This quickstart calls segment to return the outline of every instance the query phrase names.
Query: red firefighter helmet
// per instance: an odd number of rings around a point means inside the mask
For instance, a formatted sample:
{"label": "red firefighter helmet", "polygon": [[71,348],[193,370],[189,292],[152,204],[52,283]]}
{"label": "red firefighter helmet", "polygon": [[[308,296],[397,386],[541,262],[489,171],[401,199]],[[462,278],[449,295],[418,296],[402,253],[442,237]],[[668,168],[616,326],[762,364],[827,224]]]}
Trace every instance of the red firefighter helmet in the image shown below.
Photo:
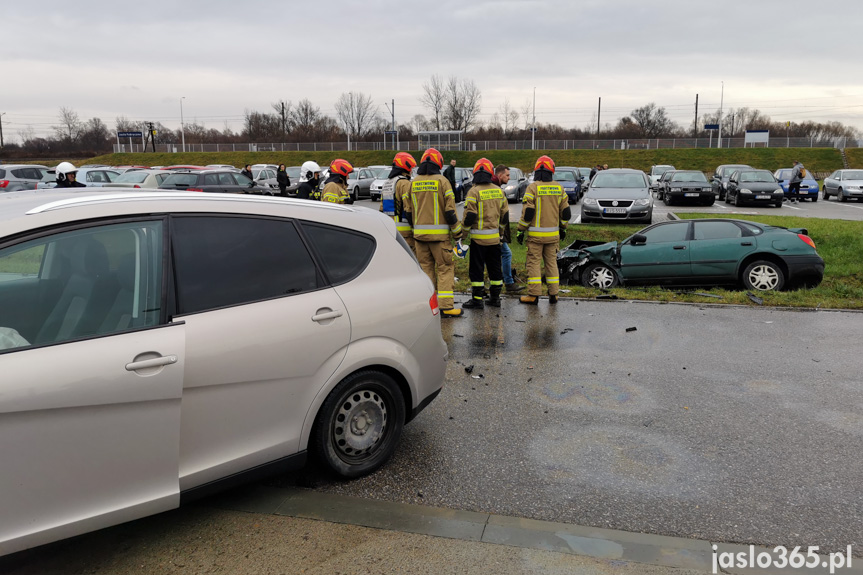
{"label": "red firefighter helmet", "polygon": [[427,161],[431,161],[436,164],[439,168],[443,168],[443,158],[441,154],[437,149],[433,148],[428,148],[424,153],[421,158],[421,163]]}
{"label": "red firefighter helmet", "polygon": [[330,171],[340,175],[346,178],[353,170],[353,166],[347,161],[343,159],[335,159],[330,165]]}
{"label": "red firefighter helmet", "polygon": [[490,160],[484,158],[480,158],[476,163],[473,169],[473,174],[475,174],[482,169],[492,176],[494,173],[494,167]]}
{"label": "red firefighter helmet", "polygon": [[397,167],[409,172],[417,166],[417,162],[411,154],[404,152],[400,152],[395,155],[393,162],[393,166]]}
{"label": "red firefighter helmet", "polygon": [[538,170],[541,168],[545,169],[552,173],[556,172],[555,171],[555,164],[553,160],[549,156],[543,155],[536,162],[535,166],[534,171]]}

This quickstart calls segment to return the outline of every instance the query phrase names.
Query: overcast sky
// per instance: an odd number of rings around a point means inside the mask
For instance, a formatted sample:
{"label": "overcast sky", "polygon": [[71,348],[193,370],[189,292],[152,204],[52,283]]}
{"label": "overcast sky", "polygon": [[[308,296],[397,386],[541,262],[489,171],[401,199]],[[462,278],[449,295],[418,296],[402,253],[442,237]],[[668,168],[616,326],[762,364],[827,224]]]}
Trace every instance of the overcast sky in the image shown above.
{"label": "overcast sky", "polygon": [[350,91],[368,93],[388,118],[387,104],[394,99],[397,123],[426,112],[419,101],[423,84],[434,74],[473,79],[482,92],[482,120],[487,120],[506,99],[518,110],[536,94],[536,121],[558,123],[566,127],[586,127],[595,117],[598,96],[602,98],[601,121],[611,123],[649,101],[665,107],[674,121],[688,127],[693,120],[695,96],[699,93],[699,114],[718,110],[724,81],[724,108],[756,107],[776,121],[836,120],[863,130],[863,68],[857,47],[863,32],[861,0],[725,0],[720,2],[697,0],[472,0],[417,2],[411,0],[229,1],[147,1],[135,5],[94,0],[22,2],[9,0],[0,13],[2,28],[0,107],[5,138],[18,141],[18,133],[30,125],[38,136],[50,134],[61,107],[72,108],[84,120],[98,116],[113,130],[117,116],[179,127],[181,96],[184,120],[214,128],[240,130],[244,111],[272,112],[271,102],[308,98],[330,116],[339,94]]}

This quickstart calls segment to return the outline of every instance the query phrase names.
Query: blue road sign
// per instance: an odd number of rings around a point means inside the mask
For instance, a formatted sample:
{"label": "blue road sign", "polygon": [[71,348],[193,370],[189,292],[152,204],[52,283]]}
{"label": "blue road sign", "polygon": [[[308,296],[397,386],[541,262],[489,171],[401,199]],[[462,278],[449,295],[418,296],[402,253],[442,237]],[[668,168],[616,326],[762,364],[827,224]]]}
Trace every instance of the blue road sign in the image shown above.
{"label": "blue road sign", "polygon": [[705,124],[704,127],[705,130],[718,130],[719,128],[719,124]]}
{"label": "blue road sign", "polygon": [[143,133],[139,131],[135,131],[135,132],[130,131],[128,132],[118,132],[117,135],[120,138],[130,138],[137,137],[139,138],[143,136]]}

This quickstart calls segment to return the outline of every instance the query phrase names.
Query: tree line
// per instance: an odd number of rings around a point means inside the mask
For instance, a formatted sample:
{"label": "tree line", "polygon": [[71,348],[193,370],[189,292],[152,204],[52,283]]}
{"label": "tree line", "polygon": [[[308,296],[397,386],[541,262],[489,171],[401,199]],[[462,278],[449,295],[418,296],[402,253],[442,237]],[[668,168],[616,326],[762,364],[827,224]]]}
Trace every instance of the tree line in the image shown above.
{"label": "tree line", "polygon": [[[186,144],[229,143],[330,142],[341,141],[381,141],[384,131],[392,129],[392,122],[368,94],[359,91],[340,94],[334,105],[335,115],[330,117],[306,97],[298,101],[278,100],[266,111],[244,110],[242,127],[238,133],[225,124],[222,128],[208,127],[196,121],[184,123],[182,133],[154,121],[157,144],[179,144],[184,137]],[[486,121],[481,121],[482,93],[473,80],[434,75],[423,86],[419,101],[428,114],[419,114],[395,126],[400,140],[416,139],[418,132],[432,130],[456,130],[465,132],[465,138],[473,140],[530,140],[533,123],[531,102],[526,101],[519,107],[513,106],[507,98]],[[708,137],[703,124],[720,124],[720,110],[704,114],[685,127],[671,120],[666,109],[651,102],[633,110],[613,123],[597,124],[596,114],[589,126],[568,128],[555,123],[536,123],[536,138],[544,140],[638,139]],[[61,107],[50,137],[38,137],[31,126],[17,132],[20,143],[7,143],[3,153],[18,152],[34,154],[96,154],[110,152],[118,131],[147,131],[146,122],[116,117],[113,129],[98,117],[83,121],[73,109]],[[853,141],[861,137],[860,131],[839,122],[822,122],[808,121],[787,123],[775,121],[757,109],[743,108],[724,110],[721,115],[722,137],[742,137],[746,130],[770,130],[771,135],[810,139],[817,142],[832,141],[843,138]]]}

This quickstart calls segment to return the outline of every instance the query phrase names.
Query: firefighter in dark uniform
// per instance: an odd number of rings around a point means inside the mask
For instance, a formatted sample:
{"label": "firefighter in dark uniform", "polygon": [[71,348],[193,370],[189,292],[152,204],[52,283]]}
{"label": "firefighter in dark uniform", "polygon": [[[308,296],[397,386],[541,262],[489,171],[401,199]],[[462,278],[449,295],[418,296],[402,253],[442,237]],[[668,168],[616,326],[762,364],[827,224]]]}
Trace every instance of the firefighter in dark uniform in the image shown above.
{"label": "firefighter in dark uniform", "polygon": [[500,187],[492,183],[494,172],[493,164],[487,158],[480,158],[473,168],[473,185],[466,196],[464,207],[463,228],[470,231],[469,273],[472,289],[472,298],[461,308],[476,309],[483,309],[485,292],[484,277],[484,267],[488,270],[490,289],[489,306],[500,307],[501,303],[500,295],[503,285],[501,254],[501,238],[502,228],[509,226],[509,211],[508,202]]}
{"label": "firefighter in dark uniform", "polygon": [[412,225],[417,258],[422,268],[431,280],[437,291],[437,299],[442,315],[446,317],[459,317],[463,311],[454,307],[454,280],[453,247],[451,237],[458,240],[462,234],[462,226],[457,214],[454,196],[450,183],[440,172],[443,165],[443,158],[439,151],[430,147],[422,156],[416,178],[411,182],[410,201],[404,203],[405,213]]}
{"label": "firefighter in dark uniform", "polygon": [[528,295],[521,296],[520,303],[536,305],[541,294],[542,267],[544,263],[550,304],[557,303],[559,288],[559,272],[557,264],[557,256],[560,240],[564,238],[571,213],[568,202],[568,197],[560,184],[552,180],[556,165],[549,156],[541,156],[535,164],[534,181],[526,190],[523,200],[522,217],[518,224],[517,240],[520,244],[524,243],[525,232],[527,232],[528,246],[526,261],[528,277]]}
{"label": "firefighter in dark uniform", "polygon": [[341,159],[336,159],[330,165],[329,174],[321,194],[321,201],[326,202],[340,204],[353,204],[353,200],[347,190],[347,177],[353,171],[353,167],[348,161]]}
{"label": "firefighter in dark uniform", "polygon": [[400,152],[395,155],[392,165],[392,169],[383,187],[380,210],[395,220],[397,230],[416,254],[415,244],[411,225],[405,213],[404,206],[406,202],[410,201],[410,184],[411,172],[417,165],[416,161],[410,153]]}
{"label": "firefighter in dark uniform", "polygon": [[319,184],[320,172],[320,167],[315,161],[308,161],[303,163],[301,167],[300,182],[297,192],[297,198],[310,200],[315,199],[315,192]]}

